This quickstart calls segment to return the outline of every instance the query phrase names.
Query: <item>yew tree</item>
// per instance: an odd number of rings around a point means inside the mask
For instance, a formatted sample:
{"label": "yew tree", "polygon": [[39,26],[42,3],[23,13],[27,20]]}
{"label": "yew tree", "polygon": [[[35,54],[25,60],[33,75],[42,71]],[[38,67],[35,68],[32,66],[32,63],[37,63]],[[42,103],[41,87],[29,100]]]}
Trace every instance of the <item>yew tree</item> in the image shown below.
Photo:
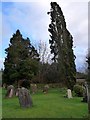
{"label": "yew tree", "polygon": [[37,74],[38,70],[39,54],[38,55],[37,51],[33,45],[32,46],[29,38],[24,39],[21,34],[19,30],[17,30],[15,34],[14,33],[11,39],[10,38],[10,43],[8,48],[5,49],[6,56],[4,64],[3,80],[3,82],[4,82],[8,84],[12,84],[16,81],[18,81],[24,79],[30,80]]}

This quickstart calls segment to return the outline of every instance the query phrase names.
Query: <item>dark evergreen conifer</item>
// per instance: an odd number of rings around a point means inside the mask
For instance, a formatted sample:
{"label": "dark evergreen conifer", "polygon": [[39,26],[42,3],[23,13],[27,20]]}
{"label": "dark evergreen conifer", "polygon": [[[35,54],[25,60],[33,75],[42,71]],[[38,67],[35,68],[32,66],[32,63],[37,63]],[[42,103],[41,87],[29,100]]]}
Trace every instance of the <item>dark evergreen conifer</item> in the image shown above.
{"label": "dark evergreen conifer", "polygon": [[90,47],[89,50],[87,60],[86,62],[88,63],[88,75],[87,80],[88,92],[88,112],[90,115]]}
{"label": "dark evergreen conifer", "polygon": [[66,83],[67,87],[71,89],[73,89],[73,87],[76,81],[76,74],[75,57],[73,51],[73,38],[68,30],[67,31],[65,19],[62,11],[58,4],[55,2],[51,2],[51,7],[50,12],[47,13],[50,14],[51,18],[51,25],[50,23],[49,27],[48,31],[49,29],[51,39],[49,40],[51,52],[53,55],[52,61],[53,59],[54,61],[54,62],[58,63],[57,69],[58,69],[60,76],[60,80],[61,78],[62,82]]}
{"label": "dark evergreen conifer", "polygon": [[34,48],[35,47],[31,45],[29,38],[25,39],[22,36],[19,30],[16,31],[16,32],[10,40],[10,43],[8,48],[6,49],[5,50],[5,51],[7,55],[5,59],[4,66],[5,69],[4,70],[3,76],[4,82],[6,82],[8,84],[12,84],[16,81],[20,80],[21,79],[25,79],[29,80],[32,79],[33,76],[37,74],[38,67],[39,55],[37,52],[38,51]]}

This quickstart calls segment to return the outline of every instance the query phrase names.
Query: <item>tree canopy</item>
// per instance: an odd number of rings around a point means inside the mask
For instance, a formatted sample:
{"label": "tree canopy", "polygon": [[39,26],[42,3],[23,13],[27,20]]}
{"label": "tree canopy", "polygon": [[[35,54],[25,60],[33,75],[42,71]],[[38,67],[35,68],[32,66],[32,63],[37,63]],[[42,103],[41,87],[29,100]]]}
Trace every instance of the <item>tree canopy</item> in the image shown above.
{"label": "tree canopy", "polygon": [[37,51],[33,45],[31,45],[30,40],[29,38],[25,39],[22,36],[19,30],[17,30],[15,34],[14,33],[11,39],[10,38],[10,43],[8,48],[4,50],[6,51],[5,52],[7,55],[5,59],[4,65],[4,69],[3,76],[4,82],[8,83],[6,84],[11,84],[18,80],[23,79],[31,80],[33,77],[33,76],[37,74],[38,69],[39,53],[38,55]]}
{"label": "tree canopy", "polygon": [[51,2],[51,7],[50,12],[47,13],[50,14],[51,18],[51,24],[50,22],[48,31],[50,32],[50,37],[51,39],[49,40],[51,52],[53,55],[53,56],[52,60],[57,63],[59,64],[57,64],[57,68],[58,70],[60,75],[60,79],[62,79],[62,80],[67,86],[69,88],[73,89],[73,87],[76,81],[76,71],[75,60],[75,56],[73,52],[73,38],[69,31],[67,30],[66,25],[65,19],[62,11],[58,4],[55,2]]}

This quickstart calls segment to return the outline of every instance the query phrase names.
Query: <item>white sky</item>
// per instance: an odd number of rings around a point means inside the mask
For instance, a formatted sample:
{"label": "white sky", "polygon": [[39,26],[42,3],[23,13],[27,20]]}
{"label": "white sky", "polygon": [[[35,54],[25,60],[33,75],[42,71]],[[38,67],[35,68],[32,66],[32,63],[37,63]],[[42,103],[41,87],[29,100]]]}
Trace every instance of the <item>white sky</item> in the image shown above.
{"label": "white sky", "polygon": [[[0,43],[0,45],[2,41],[2,56],[0,52],[0,61],[5,57],[4,50],[4,49],[8,47],[9,42],[10,38],[15,31],[19,28],[21,32],[24,37],[29,37],[32,42],[32,43],[36,43],[40,40],[47,41],[49,40],[49,37],[48,26],[50,22],[50,18],[48,14],[47,16],[47,12],[50,11],[50,4],[51,0],[42,0],[36,1],[38,0],[33,0],[33,2],[30,0],[29,1],[27,0],[22,1],[18,0],[2,0],[2,3],[3,7],[2,12],[0,12],[0,18],[2,15],[2,26],[0,27],[2,31],[2,37]],[[63,12],[67,26],[68,30],[69,30],[73,37],[74,42],[74,46],[77,46],[74,48],[74,52],[77,58],[76,59],[76,63],[77,69],[79,69],[83,67],[85,62],[85,58],[87,53],[88,45],[88,0],[53,0],[55,1],[59,4]],[[8,1],[8,6],[4,5],[4,2]],[[10,1],[15,3],[13,5],[9,5],[9,3]],[[0,48],[1,50],[1,45]],[[0,66],[1,67],[2,63]],[[1,24],[1,20],[0,22]],[[27,3],[28,2],[30,3]]]}

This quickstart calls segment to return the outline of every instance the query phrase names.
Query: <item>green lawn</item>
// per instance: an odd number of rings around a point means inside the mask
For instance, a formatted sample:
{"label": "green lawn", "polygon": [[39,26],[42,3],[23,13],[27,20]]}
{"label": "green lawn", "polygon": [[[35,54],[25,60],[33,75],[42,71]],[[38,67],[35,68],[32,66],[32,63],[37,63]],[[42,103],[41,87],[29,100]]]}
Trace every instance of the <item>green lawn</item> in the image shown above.
{"label": "green lawn", "polygon": [[3,108],[2,112],[3,118],[72,118],[70,117],[77,118],[82,118],[82,117],[87,115],[88,111],[87,108],[87,104],[81,102],[82,98],[75,97],[72,99],[68,99],[63,97],[64,93],[63,94],[62,90],[58,89],[54,89],[50,90],[48,94],[43,94],[42,92],[38,92],[37,94],[32,95],[33,103],[33,107],[31,108],[25,108],[27,109],[23,108],[24,109],[20,108],[19,102],[17,97],[16,97],[9,99],[5,99],[4,96],[6,91],[4,89],[3,92]]}

